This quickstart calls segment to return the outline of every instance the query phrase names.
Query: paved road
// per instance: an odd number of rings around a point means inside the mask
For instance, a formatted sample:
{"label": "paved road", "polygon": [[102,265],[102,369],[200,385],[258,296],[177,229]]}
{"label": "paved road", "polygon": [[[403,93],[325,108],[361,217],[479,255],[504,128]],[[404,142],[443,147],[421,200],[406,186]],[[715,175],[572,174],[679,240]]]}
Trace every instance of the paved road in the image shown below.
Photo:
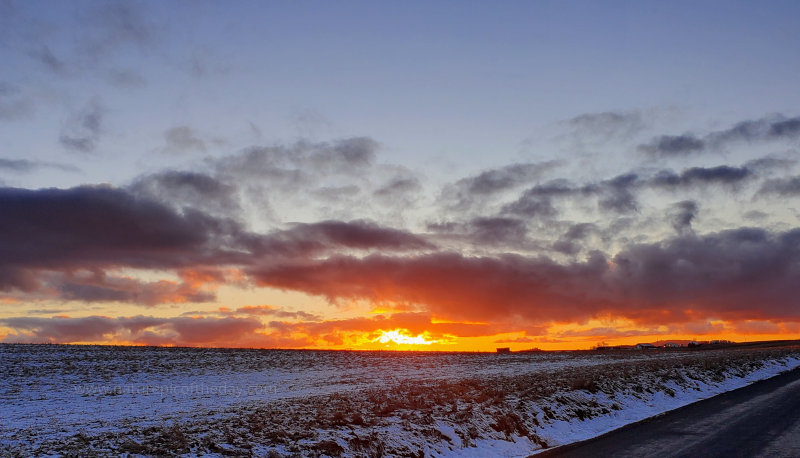
{"label": "paved road", "polygon": [[549,457],[776,457],[800,457],[800,368],[784,374],[642,421],[611,432],[597,438],[549,450],[533,456],[538,458]]}

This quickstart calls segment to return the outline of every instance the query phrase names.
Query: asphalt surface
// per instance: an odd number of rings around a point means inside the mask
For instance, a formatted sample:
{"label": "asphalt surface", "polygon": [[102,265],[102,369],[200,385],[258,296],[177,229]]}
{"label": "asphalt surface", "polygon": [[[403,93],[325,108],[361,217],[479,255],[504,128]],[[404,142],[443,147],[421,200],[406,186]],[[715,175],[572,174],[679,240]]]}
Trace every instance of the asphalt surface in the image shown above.
{"label": "asphalt surface", "polygon": [[593,439],[563,446],[534,455],[538,458],[549,457],[783,457],[800,457],[800,368],[775,377],[632,424]]}

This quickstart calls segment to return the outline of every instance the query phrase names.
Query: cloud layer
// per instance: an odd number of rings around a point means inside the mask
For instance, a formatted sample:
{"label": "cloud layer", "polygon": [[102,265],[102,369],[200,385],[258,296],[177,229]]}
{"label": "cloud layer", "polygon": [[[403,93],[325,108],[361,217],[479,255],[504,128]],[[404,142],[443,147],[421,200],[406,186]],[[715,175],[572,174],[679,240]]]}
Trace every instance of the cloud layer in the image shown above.
{"label": "cloud layer", "polygon": [[[790,201],[800,195],[795,160],[785,154],[750,158],[742,163],[693,165],[678,169],[637,165],[607,176],[598,173],[580,174],[566,161],[517,162],[468,174],[431,190],[423,174],[379,161],[380,143],[365,136],[325,142],[299,141],[293,144],[249,147],[228,156],[209,157],[193,168],[161,170],[141,175],[122,188],[108,185],[42,189],[0,188],[0,292],[5,301],[57,302],[71,304],[129,304],[157,309],[166,304],[217,304],[219,287],[284,289],[324,298],[334,307],[352,301],[387,311],[386,315],[326,319],[319,310],[289,310],[276,306],[240,306],[173,317],[15,317],[2,319],[11,340],[95,341],[100,340],[187,345],[230,343],[264,346],[342,345],[358,333],[371,339],[390,328],[442,340],[523,332],[497,341],[523,343],[554,325],[621,319],[640,329],[613,330],[604,326],[555,333],[546,338],[644,335],[659,329],[719,329],[717,321],[742,323],[738,329],[782,329],[752,323],[800,322],[795,299],[800,296],[800,231],[786,205],[773,205],[775,197]],[[797,118],[774,116],[699,135],[659,136],[631,151],[632,157],[685,155],[746,143],[797,139]],[[618,129],[622,138],[633,139],[645,124],[640,113],[604,113],[568,121],[577,130]],[[102,109],[91,107],[75,120],[73,149],[89,152],[101,130]],[[169,128],[166,135],[169,153],[210,148],[190,127]],[[42,166],[66,170],[65,166],[4,158],[0,167],[23,173]]]}

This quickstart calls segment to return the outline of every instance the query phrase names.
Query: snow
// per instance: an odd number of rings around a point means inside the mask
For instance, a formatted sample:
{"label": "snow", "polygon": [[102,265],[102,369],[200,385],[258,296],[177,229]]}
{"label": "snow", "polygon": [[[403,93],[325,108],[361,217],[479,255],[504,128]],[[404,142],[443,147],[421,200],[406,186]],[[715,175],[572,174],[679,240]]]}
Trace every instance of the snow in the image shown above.
{"label": "snow", "polygon": [[[675,391],[675,396],[669,396],[663,392],[657,392],[645,397],[628,395],[617,396],[612,400],[622,407],[619,411],[587,420],[572,419],[568,421],[555,421],[541,430],[541,436],[550,444],[557,446],[593,438],[632,423],[682,407],[686,405],[746,386],[756,381],[767,379],[780,373],[800,366],[800,357],[791,357],[781,361],[766,361],[765,366],[742,377],[729,377],[718,383],[700,381],[691,389],[686,389],[673,382],[666,384]],[[612,401],[607,396],[599,395],[598,403],[609,405]]]}
{"label": "snow", "polygon": [[[387,455],[423,453],[427,456],[529,456],[545,444],[551,447],[585,439],[800,366],[800,353],[796,349],[753,352],[579,352],[494,354],[458,353],[350,352],[57,346],[53,345],[0,345],[0,446],[21,454],[65,454],[73,447],[92,447],[100,454],[117,454],[126,447],[185,447],[184,453],[218,456],[222,453],[284,454],[362,456],[379,451]],[[177,438],[164,432],[174,426]]]}

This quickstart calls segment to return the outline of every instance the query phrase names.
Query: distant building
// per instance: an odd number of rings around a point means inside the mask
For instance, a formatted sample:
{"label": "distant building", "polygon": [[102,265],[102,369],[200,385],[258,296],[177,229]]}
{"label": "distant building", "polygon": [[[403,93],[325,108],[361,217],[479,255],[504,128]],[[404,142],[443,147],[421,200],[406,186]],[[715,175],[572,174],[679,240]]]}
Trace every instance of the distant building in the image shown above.
{"label": "distant building", "polygon": [[654,345],[649,343],[639,343],[635,345],[635,349],[638,350],[654,349],[658,348]]}
{"label": "distant building", "polygon": [[665,349],[666,348],[676,348],[680,347],[680,345],[676,343],[672,342],[668,342],[664,344]]}
{"label": "distant building", "polygon": [[496,351],[498,353],[510,353],[511,351],[509,347],[503,347],[501,348],[497,348]]}

